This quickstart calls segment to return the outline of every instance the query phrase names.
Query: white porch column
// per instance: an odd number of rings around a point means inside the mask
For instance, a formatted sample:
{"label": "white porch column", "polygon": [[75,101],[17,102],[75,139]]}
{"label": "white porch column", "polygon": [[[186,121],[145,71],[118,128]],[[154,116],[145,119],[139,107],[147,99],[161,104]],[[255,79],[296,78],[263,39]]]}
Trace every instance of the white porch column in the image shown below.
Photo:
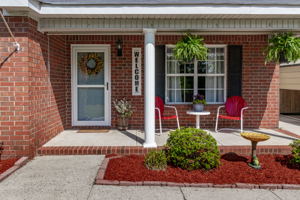
{"label": "white porch column", "polygon": [[142,145],[146,148],[154,147],[158,147],[155,141],[155,35],[156,29],[144,29],[143,31],[145,35],[144,52],[144,59],[145,57],[144,64],[144,82],[145,86],[144,91],[144,114],[145,134],[145,143]]}

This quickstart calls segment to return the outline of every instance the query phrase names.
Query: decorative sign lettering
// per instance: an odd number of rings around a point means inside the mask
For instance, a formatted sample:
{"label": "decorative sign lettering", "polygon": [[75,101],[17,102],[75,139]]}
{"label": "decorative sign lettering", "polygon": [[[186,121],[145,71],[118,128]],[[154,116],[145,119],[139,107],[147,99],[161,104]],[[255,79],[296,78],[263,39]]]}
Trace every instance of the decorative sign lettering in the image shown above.
{"label": "decorative sign lettering", "polygon": [[135,96],[141,95],[141,55],[141,48],[132,48],[132,95]]}

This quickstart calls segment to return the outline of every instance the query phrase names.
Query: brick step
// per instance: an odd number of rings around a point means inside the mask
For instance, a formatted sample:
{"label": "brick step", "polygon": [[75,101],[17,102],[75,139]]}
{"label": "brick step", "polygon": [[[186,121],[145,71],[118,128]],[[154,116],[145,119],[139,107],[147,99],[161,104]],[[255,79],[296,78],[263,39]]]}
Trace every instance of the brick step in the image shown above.
{"label": "brick step", "polygon": [[[124,155],[135,154],[142,155],[154,150],[161,149],[165,147],[149,148],[144,148],[140,146],[139,147],[135,146],[59,146],[57,147],[42,147],[37,150],[37,155],[100,155],[115,154]],[[291,153],[291,149],[289,146],[281,145],[267,145],[263,146],[257,146],[257,154],[282,154],[286,155]],[[220,149],[221,154],[225,154],[231,152],[242,155],[251,155],[251,146],[219,146],[219,151]]]}

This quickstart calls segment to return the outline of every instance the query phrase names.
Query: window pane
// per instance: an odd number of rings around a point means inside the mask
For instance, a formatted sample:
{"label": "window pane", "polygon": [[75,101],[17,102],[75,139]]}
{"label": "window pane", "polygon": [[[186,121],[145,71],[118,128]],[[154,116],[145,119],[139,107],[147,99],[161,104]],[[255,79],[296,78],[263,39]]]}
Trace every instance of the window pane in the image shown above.
{"label": "window pane", "polygon": [[216,54],[216,49],[214,48],[208,48],[208,60],[215,60],[216,57],[215,52]]}
{"label": "window pane", "polygon": [[78,120],[81,121],[104,121],[104,93],[104,89],[102,88],[78,88]]}
{"label": "window pane", "polygon": [[186,82],[185,85],[185,89],[193,89],[194,87],[194,77],[185,77]]}
{"label": "window pane", "polygon": [[167,53],[169,54],[173,54],[173,48],[167,48]]}
{"label": "window pane", "polygon": [[176,90],[176,102],[184,102],[184,90]]}
{"label": "window pane", "polygon": [[168,90],[168,101],[171,102],[175,102],[175,90]]}
{"label": "window pane", "polygon": [[208,61],[207,64],[207,72],[208,74],[212,74],[216,73],[216,69],[215,71],[216,66],[216,62],[214,61]]}
{"label": "window pane", "polygon": [[219,60],[224,60],[224,48],[217,48],[216,51],[216,59]]}
{"label": "window pane", "polygon": [[207,96],[204,94],[206,94],[205,90],[198,90],[198,94],[205,96]]}
{"label": "window pane", "polygon": [[224,73],[224,61],[217,61],[217,72],[215,73],[222,74]]}
{"label": "window pane", "polygon": [[214,81],[215,77],[206,77],[205,82],[205,84],[207,89],[214,89],[215,88],[214,84],[215,86]]}
{"label": "window pane", "polygon": [[205,98],[207,102],[215,102],[214,95],[214,90],[206,90],[206,94]]}
{"label": "window pane", "polygon": [[171,89],[176,89],[176,77],[168,77],[167,81],[168,79],[168,88]]}
{"label": "window pane", "polygon": [[193,100],[193,90],[185,90],[185,102],[192,102]]}
{"label": "window pane", "polygon": [[216,99],[217,97],[216,102],[224,102],[224,90],[218,90],[215,92],[217,92],[216,97]]}
{"label": "window pane", "polygon": [[176,88],[177,89],[184,89],[184,85],[185,77],[183,76],[181,77],[177,77],[176,81],[177,79],[177,84],[178,84]]}
{"label": "window pane", "polygon": [[216,77],[217,81],[217,85],[216,88],[221,89],[225,88],[224,87],[224,77]]}
{"label": "window pane", "polygon": [[[78,60],[77,59],[78,67],[77,66],[78,74],[78,82],[77,80],[78,85],[103,85],[104,83],[104,53],[102,52],[80,52],[77,54]],[[91,74],[88,74],[87,69],[95,70],[99,65],[99,72]],[[91,57],[95,55],[95,58]]]}
{"label": "window pane", "polygon": [[199,61],[198,64],[198,73],[205,74],[206,72],[206,62],[204,61]]}
{"label": "window pane", "polygon": [[198,77],[198,89],[205,89],[206,87],[205,81],[205,77]]}
{"label": "window pane", "polygon": [[175,60],[175,58],[174,58],[173,54],[168,54],[167,56],[167,60]]}
{"label": "window pane", "polygon": [[177,70],[176,72],[179,73],[185,73],[185,65],[183,64],[178,63],[177,67],[178,65]]}
{"label": "window pane", "polygon": [[194,64],[186,64],[186,72],[184,73],[194,73]]}
{"label": "window pane", "polygon": [[176,72],[175,68],[176,70],[176,61],[168,61],[167,64],[168,65],[167,68],[167,73],[170,74],[175,74]]}

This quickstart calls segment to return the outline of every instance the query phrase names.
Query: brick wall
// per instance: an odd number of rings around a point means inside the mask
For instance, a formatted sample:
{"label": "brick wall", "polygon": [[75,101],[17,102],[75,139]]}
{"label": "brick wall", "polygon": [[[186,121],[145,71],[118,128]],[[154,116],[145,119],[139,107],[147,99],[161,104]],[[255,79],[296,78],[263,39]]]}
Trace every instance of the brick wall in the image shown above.
{"label": "brick wall", "polygon": [[[242,84],[242,96],[246,101],[250,109],[245,112],[245,127],[252,128],[271,128],[278,127],[279,113],[279,66],[274,64],[264,64],[264,57],[262,53],[263,49],[267,44],[268,35],[250,35],[246,36],[238,35],[212,35],[208,36],[204,36],[205,43],[210,44],[243,45],[243,61]],[[211,116],[201,116],[201,126],[206,127],[214,127],[217,108],[218,105],[207,105],[204,109],[211,111]],[[179,110],[181,125],[186,126],[191,125],[191,122],[194,122],[194,118],[185,114],[186,110],[190,108],[189,104],[176,106]],[[156,44],[175,44],[180,38],[180,36],[156,36]],[[239,127],[239,122],[225,120],[221,120],[221,126],[228,126]],[[174,122],[172,126],[176,126]]]}
{"label": "brick wall", "polygon": [[1,44],[0,53],[1,57],[0,76],[0,140],[4,142],[4,147],[3,158],[7,157],[34,156],[36,148],[47,142],[52,137],[63,130],[62,121],[59,114],[53,90],[49,78],[49,73],[47,69],[48,49],[48,36],[37,31],[37,22],[27,17],[6,17],[8,23],[21,46],[21,51],[17,52],[13,52],[14,48],[11,42],[13,41],[5,27],[3,22],[0,23],[0,40]]}
{"label": "brick wall", "polygon": [[[277,127],[278,121],[278,104],[279,68],[274,64],[265,65],[262,50],[266,46],[267,39],[267,35],[251,35],[247,36],[229,35],[227,36],[204,36],[206,44],[213,44],[243,45],[243,82],[242,93],[250,108],[245,114],[245,127],[258,128],[256,127],[272,128]],[[66,127],[71,128],[71,98],[70,94],[71,86],[70,59],[70,44],[111,44],[111,51],[112,100],[119,98],[125,97],[131,101],[135,107],[135,112],[130,123],[132,128],[143,128],[143,96],[131,96],[131,48],[140,46],[143,50],[143,36],[103,36],[99,35],[91,36],[66,36],[67,52],[67,63],[68,69],[66,70],[67,102],[67,114]],[[190,109],[192,105],[176,105],[179,112],[181,126],[194,126],[195,121],[195,117],[186,114],[186,110]],[[205,109],[211,111],[211,116],[201,116],[201,126],[206,128],[210,127],[214,127],[215,123],[216,110],[219,105],[207,105]],[[156,37],[156,44],[160,45],[167,44],[175,44],[182,36],[161,35]],[[123,57],[116,56],[115,42],[119,38],[123,40]],[[239,122],[221,120],[220,126],[228,126],[239,127]],[[176,120],[164,121],[164,126],[176,127]],[[115,127],[117,118],[116,113],[112,107],[112,126]]]}
{"label": "brick wall", "polygon": [[[76,128],[71,126],[71,62],[71,44],[107,44],[111,45],[111,97],[112,101],[116,99],[120,99],[124,97],[132,102],[134,106],[134,113],[130,121],[131,128],[142,128],[144,123],[143,119],[144,101],[143,96],[132,96],[132,70],[132,48],[139,47],[143,47],[144,41],[143,36],[119,35],[109,36],[95,35],[91,36],[79,35],[81,36],[74,35],[70,35],[66,37],[66,60],[67,64],[66,77],[67,104],[66,128]],[[121,57],[117,56],[116,42],[120,38],[123,42],[123,56]],[[111,108],[112,124],[113,127],[116,127],[117,119],[117,114],[114,108]],[[142,80],[143,78],[143,70],[142,72]]]}
{"label": "brick wall", "polygon": [[[24,155],[33,155],[36,149],[64,129],[73,128],[71,124],[71,53],[70,44],[111,44],[111,76],[112,100],[126,97],[134,106],[134,114],[130,121],[131,128],[143,128],[144,122],[144,101],[143,96],[132,96],[131,86],[132,82],[131,64],[132,60],[131,55],[132,48],[141,47],[143,51],[144,39],[143,35],[105,35],[74,35],[60,36],[56,35],[48,36],[37,31],[37,23],[33,20],[26,17],[7,17],[9,24],[21,45],[21,51],[17,53],[10,53],[13,51],[12,40],[2,22],[0,24],[0,62],[0,140],[5,142],[4,157],[18,157]],[[277,127],[279,115],[279,68],[274,64],[264,65],[264,57],[261,52],[267,41],[267,35],[253,35],[245,36],[230,35],[226,36],[204,36],[206,44],[215,44],[243,45],[243,80],[242,93],[250,108],[246,113],[245,120],[245,127],[257,127],[272,128]],[[186,110],[190,109],[190,105],[176,105],[179,111],[181,126],[194,126],[195,118],[185,114]],[[211,111],[212,115],[201,117],[201,126],[206,128],[214,126],[217,105],[207,105],[206,109]],[[175,44],[182,36],[160,35],[156,37],[156,44]],[[118,58],[115,44],[118,39],[123,39],[123,56]],[[116,111],[112,107],[112,127],[116,127],[117,117]],[[222,120],[221,126],[228,125],[238,126],[238,123],[226,122]],[[166,126],[175,127],[175,120],[163,124]]]}

